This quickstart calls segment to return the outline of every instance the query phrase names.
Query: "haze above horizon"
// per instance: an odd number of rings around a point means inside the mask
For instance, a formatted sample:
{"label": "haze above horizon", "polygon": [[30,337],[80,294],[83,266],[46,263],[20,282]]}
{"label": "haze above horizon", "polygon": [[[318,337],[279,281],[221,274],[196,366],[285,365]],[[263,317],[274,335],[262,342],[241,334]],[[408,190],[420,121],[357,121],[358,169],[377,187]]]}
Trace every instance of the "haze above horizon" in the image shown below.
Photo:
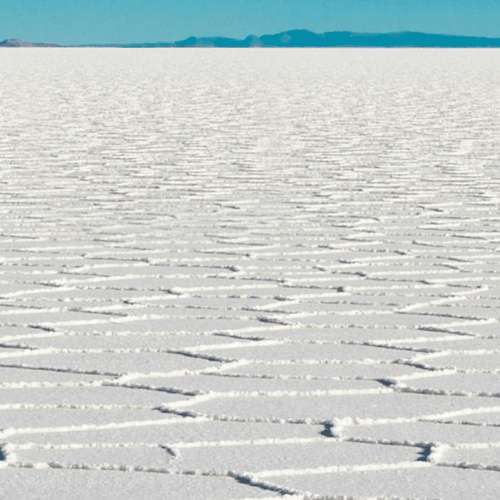
{"label": "haze above horizon", "polygon": [[2,0],[2,10],[0,18],[0,39],[16,39],[61,44],[121,43],[138,42],[171,42],[193,36],[221,36],[242,39],[251,34],[260,35],[296,29],[307,29],[315,32],[344,31],[381,33],[405,31],[488,37],[500,37],[500,3],[493,0],[386,0],[272,0],[184,0],[180,2],[173,0],[85,0],[78,2],[66,0]]}

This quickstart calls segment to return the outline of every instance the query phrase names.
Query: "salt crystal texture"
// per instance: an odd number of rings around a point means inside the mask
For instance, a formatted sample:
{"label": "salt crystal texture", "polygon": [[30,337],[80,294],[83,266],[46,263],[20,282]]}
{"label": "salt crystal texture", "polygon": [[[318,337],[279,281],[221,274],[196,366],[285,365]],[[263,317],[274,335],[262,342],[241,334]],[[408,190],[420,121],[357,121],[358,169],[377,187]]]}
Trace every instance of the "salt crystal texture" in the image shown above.
{"label": "salt crystal texture", "polygon": [[29,500],[150,498],[175,500],[340,499],[498,499],[500,427],[500,188],[498,117],[500,68],[493,49],[247,49],[47,49],[0,51],[0,414],[0,498]]}

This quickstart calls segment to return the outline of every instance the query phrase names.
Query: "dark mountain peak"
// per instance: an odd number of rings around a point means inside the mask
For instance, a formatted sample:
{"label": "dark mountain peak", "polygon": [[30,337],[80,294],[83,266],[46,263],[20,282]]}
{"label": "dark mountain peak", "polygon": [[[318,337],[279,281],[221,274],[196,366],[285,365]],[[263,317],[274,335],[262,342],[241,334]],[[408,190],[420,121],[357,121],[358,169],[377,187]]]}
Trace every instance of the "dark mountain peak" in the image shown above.
{"label": "dark mountain peak", "polygon": [[174,43],[175,46],[192,46],[196,44],[197,40],[197,38],[193,36],[181,41],[175,42]]}
{"label": "dark mountain peak", "polygon": [[322,34],[318,34],[308,30],[297,29],[279,33],[272,35],[264,35],[260,37],[264,46],[277,47],[309,47],[314,46],[318,47],[325,46],[325,41]]}

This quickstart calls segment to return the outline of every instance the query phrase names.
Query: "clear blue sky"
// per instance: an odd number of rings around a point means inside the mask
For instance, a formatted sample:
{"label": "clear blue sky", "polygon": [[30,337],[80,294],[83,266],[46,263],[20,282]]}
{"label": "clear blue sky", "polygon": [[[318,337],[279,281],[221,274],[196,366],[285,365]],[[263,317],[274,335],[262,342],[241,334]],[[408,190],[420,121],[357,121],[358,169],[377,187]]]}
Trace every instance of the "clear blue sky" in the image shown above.
{"label": "clear blue sky", "polygon": [[320,32],[341,30],[363,32],[418,31],[437,33],[500,37],[500,0],[0,0],[0,39],[15,38],[37,42],[50,42],[64,44],[176,41],[191,36],[223,36],[243,38],[250,34],[258,35],[275,33],[297,28]]}

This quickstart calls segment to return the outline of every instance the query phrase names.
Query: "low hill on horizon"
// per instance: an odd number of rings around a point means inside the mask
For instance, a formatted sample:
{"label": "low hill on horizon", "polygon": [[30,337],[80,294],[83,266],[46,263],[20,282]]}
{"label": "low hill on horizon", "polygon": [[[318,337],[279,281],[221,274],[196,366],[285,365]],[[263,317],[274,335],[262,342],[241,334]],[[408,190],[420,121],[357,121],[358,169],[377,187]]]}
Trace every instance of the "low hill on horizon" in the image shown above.
{"label": "low hill on horizon", "polygon": [[191,37],[181,41],[173,42],[106,44],[64,45],[45,43],[35,43],[12,39],[7,39],[0,43],[0,47],[102,47],[135,48],[184,47],[209,47],[232,48],[267,47],[413,47],[420,48],[433,47],[437,48],[488,47],[500,47],[500,38],[496,38],[450,35],[421,33],[416,32],[376,33],[357,33],[348,31],[317,33],[307,30],[298,29],[275,34],[258,36],[250,35],[243,40],[224,37]]}
{"label": "low hill on horizon", "polygon": [[0,47],[60,47],[60,45],[47,43],[39,43],[29,42],[21,40],[15,39],[6,39],[0,43]]}

